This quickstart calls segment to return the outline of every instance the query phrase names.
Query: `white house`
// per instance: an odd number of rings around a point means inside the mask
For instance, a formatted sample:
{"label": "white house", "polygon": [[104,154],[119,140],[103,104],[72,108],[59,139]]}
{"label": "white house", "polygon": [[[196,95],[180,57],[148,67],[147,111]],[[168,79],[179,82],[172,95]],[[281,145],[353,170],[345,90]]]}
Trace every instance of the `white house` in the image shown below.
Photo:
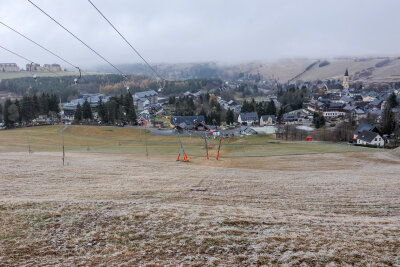
{"label": "white house", "polygon": [[362,133],[357,136],[357,144],[362,145],[370,145],[378,147],[383,147],[384,145],[384,140],[378,133],[370,131],[363,131]]}
{"label": "white house", "polygon": [[241,124],[245,124],[249,125],[258,124],[259,118],[258,119],[258,114],[255,112],[252,112],[248,113],[240,113],[238,117],[238,122]]}
{"label": "white house", "polygon": [[328,119],[340,117],[338,116],[344,116],[345,114],[345,112],[339,111],[324,111],[323,114],[324,117]]}

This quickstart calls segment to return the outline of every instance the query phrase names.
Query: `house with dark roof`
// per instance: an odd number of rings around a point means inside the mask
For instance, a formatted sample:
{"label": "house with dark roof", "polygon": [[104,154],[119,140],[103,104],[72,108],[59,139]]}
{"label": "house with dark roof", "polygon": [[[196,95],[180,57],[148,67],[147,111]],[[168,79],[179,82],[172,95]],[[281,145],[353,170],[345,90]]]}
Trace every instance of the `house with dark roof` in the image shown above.
{"label": "house with dark roof", "polygon": [[367,131],[379,133],[379,131],[377,127],[373,125],[364,123],[363,123],[358,126],[358,128],[354,131],[353,135],[353,139],[356,140],[357,140],[358,134],[359,136],[362,132]]}
{"label": "house with dark roof", "polygon": [[381,109],[382,105],[384,101],[383,99],[376,99],[371,102],[370,103],[370,104],[372,108]]}
{"label": "house with dark roof", "polygon": [[151,117],[149,113],[147,112],[143,112],[139,114],[139,118],[137,119],[138,125],[143,126],[147,126],[151,121]]}
{"label": "house with dark roof", "polygon": [[384,140],[380,134],[376,132],[368,131],[362,131],[357,137],[357,144],[362,145],[367,145],[379,147],[383,147],[384,145]]}
{"label": "house with dark roof", "polygon": [[197,131],[204,131],[215,130],[216,128],[215,126],[207,125],[206,123],[202,122],[197,122],[196,124],[195,122],[193,129]]}
{"label": "house with dark roof", "polygon": [[138,110],[142,110],[143,109],[148,105],[153,104],[157,104],[158,102],[158,93],[153,90],[151,90],[149,91],[139,92],[135,93],[134,98],[133,96],[134,104]]}
{"label": "house with dark roof", "polygon": [[245,124],[249,125],[258,124],[259,118],[257,113],[255,112],[251,112],[249,113],[240,113],[238,118],[238,122],[241,124]]}
{"label": "house with dark roof", "polygon": [[188,91],[183,94],[183,95],[187,97],[189,97],[195,99],[199,98],[201,94],[201,91],[199,91],[195,93],[193,93],[189,91]]}
{"label": "house with dark roof", "polygon": [[155,115],[160,114],[163,110],[163,108],[161,104],[150,104],[147,109],[148,110],[150,114]]}
{"label": "house with dark roof", "polygon": [[203,115],[198,115],[200,116],[172,116],[171,119],[171,124],[173,125],[177,125],[181,123],[194,124],[198,122],[205,122],[205,119]]}
{"label": "house with dark roof", "polygon": [[323,112],[323,116],[329,120],[329,119],[336,118],[340,116],[344,116],[345,114],[344,110],[345,104],[344,104],[340,102],[335,102],[337,103],[330,103],[324,107]]}
{"label": "house with dark roof", "polygon": [[262,115],[260,119],[260,126],[273,125],[275,125],[277,121],[277,119],[275,115]]}
{"label": "house with dark roof", "polygon": [[240,130],[240,134],[243,135],[254,135],[258,133],[253,129],[251,127],[245,126],[241,126]]}
{"label": "house with dark roof", "polygon": [[172,116],[171,119],[171,123],[176,129],[181,130],[189,130],[196,129],[196,130],[203,129],[207,130],[206,129],[205,119],[203,115],[199,115],[201,116]]}
{"label": "house with dark roof", "polygon": [[364,110],[357,108],[354,110],[356,119],[358,121],[363,118],[366,118],[367,116],[366,112]]}
{"label": "house with dark roof", "polygon": [[354,99],[352,97],[345,95],[346,96],[342,96],[338,102],[344,103],[347,104],[354,102]]}
{"label": "house with dark roof", "polygon": [[285,124],[295,124],[297,123],[299,119],[297,113],[287,113],[283,114],[283,120]]}

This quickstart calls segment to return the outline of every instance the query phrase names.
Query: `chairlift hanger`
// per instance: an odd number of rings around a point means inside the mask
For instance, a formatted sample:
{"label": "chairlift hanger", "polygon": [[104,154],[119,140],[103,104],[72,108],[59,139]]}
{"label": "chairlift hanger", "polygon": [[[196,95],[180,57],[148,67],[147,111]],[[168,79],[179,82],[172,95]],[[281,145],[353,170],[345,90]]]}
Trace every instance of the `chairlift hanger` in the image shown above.
{"label": "chairlift hanger", "polygon": [[37,75],[33,73],[32,72],[32,66],[34,62],[31,62],[30,67],[30,72],[32,75],[33,79],[37,82]]}
{"label": "chairlift hanger", "polygon": [[82,76],[81,71],[82,70],[78,67],[75,67],[78,69],[79,73],[79,77],[74,79],[74,84],[76,85],[78,83]]}
{"label": "chairlift hanger", "polygon": [[127,84],[128,77],[126,76],[128,75],[123,75],[123,85],[126,89],[129,93],[130,92],[130,88]]}

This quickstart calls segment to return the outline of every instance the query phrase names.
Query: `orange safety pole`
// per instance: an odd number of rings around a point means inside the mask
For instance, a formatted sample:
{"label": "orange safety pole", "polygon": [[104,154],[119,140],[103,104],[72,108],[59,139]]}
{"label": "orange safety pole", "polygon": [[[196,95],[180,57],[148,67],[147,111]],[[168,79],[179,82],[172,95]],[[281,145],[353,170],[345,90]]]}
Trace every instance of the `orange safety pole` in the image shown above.
{"label": "orange safety pole", "polygon": [[204,138],[205,142],[206,156],[207,159],[209,159],[208,144],[208,142],[206,134],[205,134]]}
{"label": "orange safety pole", "polygon": [[189,158],[187,156],[185,152],[184,157],[184,162],[189,162]]}
{"label": "orange safety pole", "polygon": [[218,160],[219,159],[220,151],[221,144],[222,138],[220,138],[219,147],[218,145],[218,150],[216,158]]}
{"label": "orange safety pole", "polygon": [[179,161],[181,153],[179,153],[177,159],[177,161]]}

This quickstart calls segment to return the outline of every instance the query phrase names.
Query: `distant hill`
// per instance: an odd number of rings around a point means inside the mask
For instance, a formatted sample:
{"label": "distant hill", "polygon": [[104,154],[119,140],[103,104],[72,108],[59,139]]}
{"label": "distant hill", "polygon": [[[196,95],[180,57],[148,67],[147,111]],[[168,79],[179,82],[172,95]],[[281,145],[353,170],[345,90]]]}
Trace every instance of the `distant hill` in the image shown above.
{"label": "distant hill", "polygon": [[236,72],[242,72],[255,75],[259,73],[263,79],[275,79],[281,82],[294,81],[300,80],[305,81],[309,81],[333,79],[342,79],[346,68],[349,70],[350,79],[353,83],[354,81],[373,82],[400,82],[400,58],[375,57],[377,58],[361,58],[315,59],[292,59],[282,60],[272,63],[249,63],[236,66],[231,66],[228,71],[232,74]]}
{"label": "distant hill", "polygon": [[[284,59],[273,62],[253,62],[233,64],[224,64],[211,62],[207,63],[188,63],[166,64],[155,64],[153,66],[161,76],[170,79],[212,78],[235,79],[252,75],[260,75],[262,80],[276,80],[282,83],[289,81],[293,82],[298,80],[309,81],[332,79],[342,79],[344,73],[347,67],[349,71],[351,81],[378,82],[384,81],[389,82],[400,81],[400,58],[390,57],[373,57],[369,58],[346,58],[324,59],[309,59],[305,58],[291,59]],[[117,66],[123,71],[130,74],[144,74],[150,76],[154,76],[151,70],[143,64],[128,64]],[[95,68],[94,71],[112,73],[112,69],[105,66]]]}
{"label": "distant hill", "polygon": [[399,58],[366,58],[362,59],[339,59],[329,60],[329,64],[321,67],[317,64],[301,75],[297,79],[306,81],[332,79],[340,79],[342,78],[346,68],[348,69],[351,81],[376,82],[383,82],[381,81],[391,82],[400,81],[400,62]]}

